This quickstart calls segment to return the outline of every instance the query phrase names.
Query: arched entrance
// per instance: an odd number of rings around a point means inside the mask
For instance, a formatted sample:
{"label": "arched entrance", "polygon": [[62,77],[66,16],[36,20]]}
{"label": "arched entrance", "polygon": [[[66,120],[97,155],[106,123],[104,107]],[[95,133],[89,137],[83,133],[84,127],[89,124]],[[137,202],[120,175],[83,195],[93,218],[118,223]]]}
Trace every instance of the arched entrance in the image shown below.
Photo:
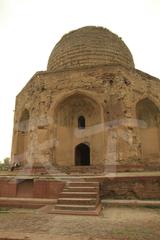
{"label": "arched entrance", "polygon": [[77,166],[81,166],[90,165],[90,150],[89,146],[83,143],[82,143],[78,145],[77,145],[75,149],[75,165]]}

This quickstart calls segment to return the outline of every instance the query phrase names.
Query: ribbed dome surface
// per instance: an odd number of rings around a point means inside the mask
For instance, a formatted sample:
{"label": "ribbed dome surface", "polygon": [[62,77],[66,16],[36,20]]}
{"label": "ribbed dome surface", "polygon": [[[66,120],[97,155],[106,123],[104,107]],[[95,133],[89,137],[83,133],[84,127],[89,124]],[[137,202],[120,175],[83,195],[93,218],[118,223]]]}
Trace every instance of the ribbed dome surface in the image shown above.
{"label": "ribbed dome surface", "polygon": [[62,37],[60,41],[56,45],[51,53],[49,58],[47,70],[50,71],[61,71],[65,70],[81,68],[86,67],[106,65],[122,65],[128,68],[134,68],[134,64],[132,56],[129,49],[122,40],[118,36],[107,29],[100,27],[84,27],[74,31],[70,32]]}

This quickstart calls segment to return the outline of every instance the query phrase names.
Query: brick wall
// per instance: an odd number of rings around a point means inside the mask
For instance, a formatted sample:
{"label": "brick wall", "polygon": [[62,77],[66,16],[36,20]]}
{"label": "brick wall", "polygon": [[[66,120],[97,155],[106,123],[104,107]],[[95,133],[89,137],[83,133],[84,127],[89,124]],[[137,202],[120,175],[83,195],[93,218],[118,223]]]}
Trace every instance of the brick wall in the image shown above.
{"label": "brick wall", "polygon": [[53,181],[47,180],[38,180],[32,179],[34,180],[29,179],[25,179],[15,180],[5,178],[0,180],[0,197],[12,197],[37,198],[51,198],[55,199],[59,196],[58,195],[62,190],[64,186],[64,183],[59,181],[51,180]]}
{"label": "brick wall", "polygon": [[142,177],[126,177],[106,178],[101,182],[101,194],[103,198],[120,199],[152,199],[156,200],[160,199],[160,176],[156,176],[146,177],[140,176]]}
{"label": "brick wall", "polygon": [[[160,176],[150,176],[142,177],[144,176],[133,177],[115,177],[110,178],[106,177],[99,177],[91,179],[91,178],[85,180],[88,181],[100,181],[100,189],[101,197],[105,199],[147,199],[160,200]],[[0,180],[0,197],[24,197],[43,198],[56,199],[63,188],[65,183],[63,182],[52,179],[37,179],[29,180],[31,179],[26,180],[26,179],[20,182],[10,179],[4,178]]]}

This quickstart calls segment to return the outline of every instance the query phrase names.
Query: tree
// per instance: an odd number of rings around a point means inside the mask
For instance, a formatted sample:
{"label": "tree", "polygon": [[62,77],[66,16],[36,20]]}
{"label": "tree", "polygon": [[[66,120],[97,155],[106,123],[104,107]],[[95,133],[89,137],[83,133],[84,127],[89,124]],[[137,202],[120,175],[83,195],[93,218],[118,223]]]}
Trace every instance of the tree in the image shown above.
{"label": "tree", "polygon": [[10,162],[10,158],[8,157],[6,157],[3,161],[5,166],[9,166]]}
{"label": "tree", "polygon": [[10,168],[10,159],[11,158],[7,157],[1,162],[0,163],[0,171],[8,171]]}

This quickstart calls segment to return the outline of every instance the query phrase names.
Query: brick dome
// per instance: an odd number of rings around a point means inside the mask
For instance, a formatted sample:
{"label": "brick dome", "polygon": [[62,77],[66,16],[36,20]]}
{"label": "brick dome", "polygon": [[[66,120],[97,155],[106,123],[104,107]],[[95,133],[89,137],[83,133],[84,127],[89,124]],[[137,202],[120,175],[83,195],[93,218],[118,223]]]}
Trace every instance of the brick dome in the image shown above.
{"label": "brick dome", "polygon": [[131,52],[122,40],[115,34],[105,28],[101,27],[87,26],[89,27],[84,27],[74,31],[72,31],[62,37],[60,41],[56,45],[52,51],[49,58],[47,70],[50,71],[60,71],[72,69],[76,69],[86,67],[98,66],[105,65],[122,65],[128,68],[134,68],[134,64]]}

